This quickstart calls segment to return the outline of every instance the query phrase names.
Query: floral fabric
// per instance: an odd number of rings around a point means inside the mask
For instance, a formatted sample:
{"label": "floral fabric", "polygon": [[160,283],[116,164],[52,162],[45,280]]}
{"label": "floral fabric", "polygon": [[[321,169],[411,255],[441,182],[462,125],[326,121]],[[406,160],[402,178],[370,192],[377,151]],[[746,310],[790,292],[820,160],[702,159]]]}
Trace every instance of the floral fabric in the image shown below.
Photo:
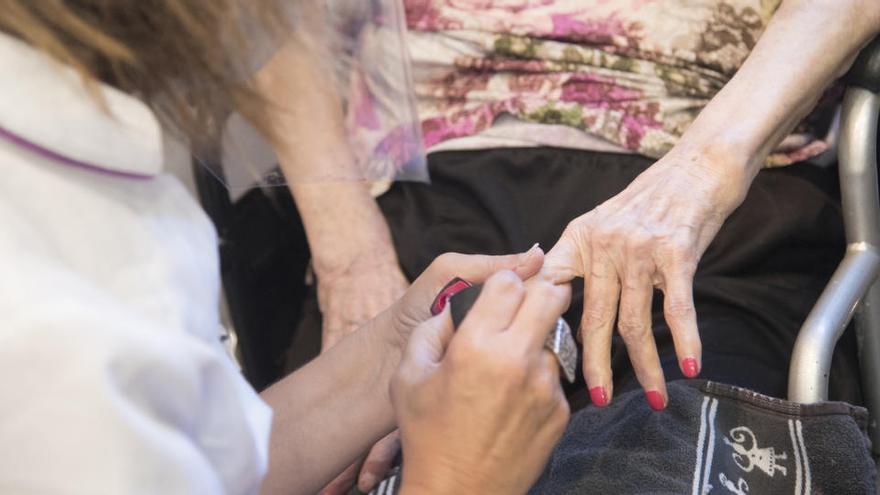
{"label": "floral fabric", "polygon": [[[660,157],[668,151],[711,98],[724,86],[748,56],[781,0],[404,0],[419,113],[426,147],[454,138],[472,135],[488,128],[499,115],[507,113],[527,122],[568,125],[632,151],[651,157]],[[827,104],[804,122],[767,160],[768,165],[784,165],[811,158],[827,150],[828,115],[835,105]]]}

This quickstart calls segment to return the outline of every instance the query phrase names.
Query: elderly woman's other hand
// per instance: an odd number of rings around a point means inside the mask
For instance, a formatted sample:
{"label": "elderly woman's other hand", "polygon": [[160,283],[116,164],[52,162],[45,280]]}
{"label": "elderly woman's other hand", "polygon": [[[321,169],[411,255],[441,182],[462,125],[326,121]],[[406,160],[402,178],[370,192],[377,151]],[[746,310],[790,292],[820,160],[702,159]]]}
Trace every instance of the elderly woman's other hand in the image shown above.
{"label": "elderly woman's other hand", "polygon": [[[337,270],[325,270],[318,274],[318,298],[322,316],[322,352],[332,348],[337,342],[386,309],[399,299],[410,285],[399,266],[392,246],[388,246],[379,253],[371,256],[364,252],[359,253],[353,260]],[[363,462],[355,462],[321,492],[325,495],[340,495],[348,492],[357,480],[363,492],[368,492],[390,467],[399,449],[398,435],[394,432],[381,440],[373,447]]]}
{"label": "elderly woman's other hand", "polygon": [[398,264],[391,246],[388,254],[381,257],[360,256],[337,272],[321,273],[318,278],[318,297],[322,318],[322,352],[334,346],[339,340],[382,312],[403,295],[409,284]]}
{"label": "elderly woman's other hand", "polygon": [[670,328],[682,372],[687,377],[698,376],[701,366],[701,345],[693,299],[693,279],[699,260],[725,220],[744,198],[752,177],[742,173],[743,167],[728,166],[729,154],[708,152],[690,153],[674,150],[634,180],[624,191],[570,223],[545,260],[544,273],[554,282],[563,283],[580,276],[584,277],[584,306],[580,332],[584,350],[583,370],[592,401],[599,406],[607,405],[612,397],[611,344],[615,324],[626,346],[637,377],[644,389],[650,407],[656,411],[665,408],[667,400],[665,381],[652,331],[652,300],[655,287],[663,292],[664,316]]}
{"label": "elderly woman's other hand", "polygon": [[405,459],[401,493],[467,493],[500,494],[525,493],[538,476],[567,424],[569,409],[559,382],[559,367],[554,356],[543,347],[548,330],[567,307],[570,299],[569,287],[535,279],[525,283],[513,272],[503,270],[487,281],[478,299],[454,335],[449,309],[419,326],[413,334],[401,365],[392,382],[391,394],[401,434]]}

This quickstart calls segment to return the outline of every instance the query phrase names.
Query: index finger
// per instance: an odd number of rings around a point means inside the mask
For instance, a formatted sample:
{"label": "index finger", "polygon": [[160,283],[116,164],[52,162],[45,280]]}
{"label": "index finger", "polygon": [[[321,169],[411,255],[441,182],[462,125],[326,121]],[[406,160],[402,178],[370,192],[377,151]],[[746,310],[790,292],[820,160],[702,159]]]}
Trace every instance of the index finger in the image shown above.
{"label": "index finger", "polygon": [[494,274],[502,270],[512,270],[520,279],[526,279],[536,274],[543,264],[544,252],[536,245],[525,253],[500,256],[478,255],[469,255],[454,253],[446,253],[437,258],[414,282],[403,298],[403,305],[418,322],[430,317],[430,303],[448,282],[457,277],[474,284],[481,284]]}
{"label": "index finger", "polygon": [[568,282],[577,277],[584,276],[583,267],[586,265],[583,262],[583,254],[579,248],[568,228],[549,252],[546,253],[543,266],[539,272],[539,276],[556,284]]}

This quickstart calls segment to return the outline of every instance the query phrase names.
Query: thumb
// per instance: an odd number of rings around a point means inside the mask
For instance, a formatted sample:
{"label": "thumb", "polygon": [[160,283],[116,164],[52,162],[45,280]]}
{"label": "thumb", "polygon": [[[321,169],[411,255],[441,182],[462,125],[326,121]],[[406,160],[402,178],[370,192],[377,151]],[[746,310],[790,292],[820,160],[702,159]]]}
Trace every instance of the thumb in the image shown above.
{"label": "thumb", "polygon": [[431,303],[444,286],[457,277],[474,284],[484,283],[491,275],[503,270],[512,270],[523,280],[530,278],[539,272],[544,260],[544,253],[537,244],[524,253],[500,256],[480,255],[469,255],[454,253],[447,253],[440,256],[415,280],[410,288],[400,301],[401,313],[405,327],[410,328],[429,317]]}
{"label": "thumb", "polygon": [[438,368],[441,361],[452,338],[454,328],[449,307],[448,305],[442,313],[421,323],[412,331],[399,366],[394,378],[389,385],[390,396],[395,408],[401,400],[406,401],[405,397],[428,381]]}
{"label": "thumb", "polygon": [[427,285],[436,286],[432,293],[432,297],[447,283],[452,279],[458,277],[475,284],[480,284],[496,273],[503,270],[512,270],[523,280],[527,279],[539,272],[544,260],[544,253],[536,243],[532,248],[523,253],[497,256],[487,255],[470,255],[454,253],[449,253],[442,255],[436,259],[414,285],[424,281]]}
{"label": "thumb", "polygon": [[411,334],[404,357],[404,362],[413,367],[413,371],[419,370],[421,372],[440,363],[453,336],[454,328],[448,304],[442,313],[423,322]]}
{"label": "thumb", "polygon": [[538,276],[555,284],[560,284],[569,282],[573,279],[580,276],[584,276],[584,265],[581,250],[569,235],[564,234],[545,256],[543,265]]}

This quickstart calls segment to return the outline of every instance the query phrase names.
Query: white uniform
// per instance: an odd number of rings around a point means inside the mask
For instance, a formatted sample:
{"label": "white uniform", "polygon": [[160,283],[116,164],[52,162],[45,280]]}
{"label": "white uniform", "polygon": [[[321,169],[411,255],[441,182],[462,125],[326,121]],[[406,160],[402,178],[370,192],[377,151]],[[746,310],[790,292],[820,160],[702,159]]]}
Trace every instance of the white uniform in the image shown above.
{"label": "white uniform", "polygon": [[214,228],[188,193],[174,178],[163,173],[160,128],[154,115],[140,101],[102,85],[110,113],[98,107],[75,73],[9,36],[0,35],[0,493],[163,494],[218,493],[239,494],[256,492],[266,468],[271,412],[237,372],[218,340],[218,261]]}

